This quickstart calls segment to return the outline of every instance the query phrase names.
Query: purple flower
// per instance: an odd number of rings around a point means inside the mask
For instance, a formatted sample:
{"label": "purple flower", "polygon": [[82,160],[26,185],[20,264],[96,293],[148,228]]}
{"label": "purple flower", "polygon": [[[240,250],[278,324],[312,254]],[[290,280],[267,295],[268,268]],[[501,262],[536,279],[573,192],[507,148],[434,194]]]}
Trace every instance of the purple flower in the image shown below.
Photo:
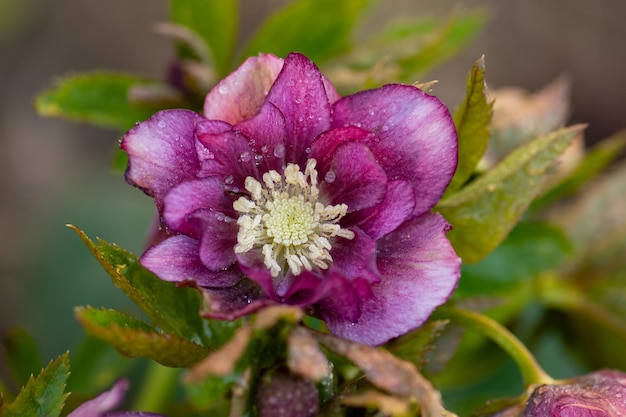
{"label": "purple flower", "polygon": [[602,370],[568,380],[558,385],[543,385],[535,389],[524,408],[515,407],[498,414],[499,417],[621,417],[626,415],[626,374],[615,370]]}
{"label": "purple flower", "polygon": [[460,273],[460,262],[445,235],[450,225],[439,215],[430,212],[446,188],[457,166],[457,140],[453,123],[445,106],[437,99],[409,85],[388,85],[342,98],[311,61],[301,54],[292,53],[283,60],[269,54],[247,59],[240,68],[216,85],[206,97],[203,116],[188,110],[165,110],[127,132],[121,145],[130,158],[126,179],[155,199],[168,238],[145,251],[140,263],[164,280],[195,285],[202,289],[211,307],[207,317],[233,319],[270,303],[283,303],[305,307],[326,322],[332,333],[368,344],[378,345],[421,325],[436,307],[446,301],[456,286]]}
{"label": "purple flower", "polygon": [[106,391],[94,398],[82,404],[69,414],[68,417],[164,417],[161,415],[152,413],[127,411],[109,412],[120,405],[123,400],[124,395],[129,388],[129,384],[127,380],[121,379],[116,382],[110,390]]}

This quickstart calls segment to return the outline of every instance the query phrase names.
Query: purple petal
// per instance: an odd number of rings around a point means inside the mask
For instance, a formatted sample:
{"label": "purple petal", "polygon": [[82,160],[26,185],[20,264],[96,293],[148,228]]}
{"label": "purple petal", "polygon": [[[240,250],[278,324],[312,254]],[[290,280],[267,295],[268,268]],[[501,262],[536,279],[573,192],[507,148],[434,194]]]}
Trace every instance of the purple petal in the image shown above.
{"label": "purple petal", "polygon": [[330,168],[332,160],[338,146],[350,141],[357,141],[365,140],[371,133],[362,129],[350,126],[351,127],[332,129],[319,135],[315,140],[311,146],[311,151],[310,156],[317,160],[317,168],[318,172],[327,172]]}
{"label": "purple petal", "polygon": [[201,157],[201,168],[198,175],[202,177],[215,176],[223,180],[228,189],[236,193],[244,190],[245,178],[249,176],[258,177],[258,172],[254,158],[254,151],[249,145],[248,139],[240,133],[234,130],[228,123],[212,120],[205,120],[197,125],[196,133],[198,140],[198,153]]}
{"label": "purple petal", "polygon": [[341,322],[355,322],[361,314],[361,310],[362,300],[368,298],[367,293],[371,297],[370,284],[362,280],[354,280],[350,281],[344,278],[338,273],[332,271],[323,279],[334,281],[334,291],[330,292],[316,305],[316,309],[319,313],[326,321]]}
{"label": "purple petal", "polygon": [[333,127],[357,126],[377,134],[374,138],[368,140],[368,145],[387,174],[389,178],[399,178],[412,182],[416,199],[413,215],[420,215],[426,212],[436,204],[453,176],[457,163],[457,140],[455,128],[451,117],[445,106],[435,97],[427,95],[415,87],[403,85],[387,85],[378,89],[363,91],[341,99],[333,105]]}
{"label": "purple petal", "polygon": [[255,282],[248,279],[243,279],[233,286],[221,289],[213,288],[202,288],[202,291],[207,309],[201,313],[203,317],[207,318],[223,320],[233,320],[243,316],[251,314],[262,308],[275,303],[275,302],[267,298],[261,289]]}
{"label": "purple petal", "polygon": [[285,165],[285,155],[286,125],[285,118],[277,107],[270,102],[266,102],[260,111],[256,116],[236,125],[235,128],[250,138],[250,145],[254,150],[254,158],[261,172],[266,172],[270,170],[275,170],[280,173]]}
{"label": "purple petal", "polygon": [[249,58],[234,72],[218,83],[205,98],[204,109],[205,118],[224,121],[233,125],[254,116],[261,108],[269,91],[277,77],[283,65],[283,60],[272,55],[266,54],[259,54],[259,56]]}
{"label": "purple petal", "polygon": [[336,335],[359,342],[371,345],[378,345],[420,326],[429,317],[433,310],[447,300],[457,285],[460,274],[460,261],[445,235],[449,226],[442,216],[435,214],[427,214],[407,222],[378,242],[378,269],[383,278],[381,282],[372,285],[373,296],[362,303],[360,316],[356,322],[341,320],[328,314],[323,315],[330,330]]}
{"label": "purple petal", "polygon": [[410,182],[403,180],[388,181],[387,193],[384,200],[377,206],[349,214],[345,219],[345,223],[351,226],[356,226],[363,230],[371,237],[376,240],[391,232],[408,219],[414,211],[415,201],[415,197],[413,191],[413,187]]}
{"label": "purple petal", "polygon": [[159,244],[148,249],[140,259],[142,265],[163,280],[182,283],[188,281],[195,281],[199,286],[214,287],[224,287],[231,286],[238,282],[241,278],[238,272],[232,269],[215,272],[208,269],[202,262],[200,258],[200,245],[197,240],[183,235],[177,235],[168,238]]}
{"label": "purple petal", "polygon": [[307,158],[306,150],[310,148],[312,141],[316,136],[330,127],[330,105],[321,73],[309,59],[299,53],[291,53],[285,59],[283,68],[267,96],[267,100],[275,105],[285,117],[286,125],[286,131],[288,140],[285,144],[285,154],[286,160],[304,166]]}
{"label": "purple petal", "polygon": [[209,209],[214,215],[223,219],[225,216],[234,217],[236,214],[232,206],[232,200],[225,197],[225,186],[223,182],[216,178],[205,178],[200,180],[186,181],[175,187],[167,194],[164,201],[163,218],[166,225],[173,231],[186,234],[198,239],[201,235],[198,222],[193,218],[193,214],[202,209]]}
{"label": "purple petal", "polygon": [[181,182],[195,177],[200,164],[196,155],[194,131],[196,123],[202,120],[202,116],[187,110],[166,110],[156,114],[146,121],[137,125],[124,136],[121,143],[121,147],[129,156],[129,163],[126,173],[126,178],[129,183],[143,190],[155,198],[157,206],[161,208],[164,196],[170,189]]}
{"label": "purple petal", "polygon": [[376,265],[376,241],[358,228],[350,228],[355,234],[354,239],[335,238],[331,254],[333,261],[332,267],[349,280],[360,278],[364,279],[368,282],[372,283],[380,281]]}
{"label": "purple petal", "polygon": [[82,404],[69,414],[68,417],[97,417],[101,416],[106,412],[117,407],[122,403],[125,394],[129,388],[129,382],[124,379],[120,379],[115,383],[111,389],[102,393],[96,397]]}
{"label": "purple petal", "polygon": [[384,200],[387,190],[387,176],[365,144],[353,142],[346,142],[338,147],[335,154],[329,170],[327,172],[319,171],[325,181],[320,184],[321,190],[331,198],[331,204],[347,204],[349,213],[371,207]]}

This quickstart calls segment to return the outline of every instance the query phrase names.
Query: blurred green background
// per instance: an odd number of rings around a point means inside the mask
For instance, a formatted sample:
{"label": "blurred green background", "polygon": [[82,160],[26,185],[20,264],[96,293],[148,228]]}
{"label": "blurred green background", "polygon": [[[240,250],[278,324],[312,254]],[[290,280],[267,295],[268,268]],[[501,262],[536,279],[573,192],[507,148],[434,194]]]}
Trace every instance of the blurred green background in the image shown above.
{"label": "blurred green background", "polygon": [[[32,99],[58,76],[73,72],[107,69],[133,72],[154,77],[162,77],[174,52],[170,41],[154,32],[154,24],[168,19],[166,0],[55,0],[0,0],[0,211],[0,333],[14,326],[24,326],[40,341],[45,361],[73,347],[83,333],[73,318],[73,306],[81,305],[103,306],[132,311],[133,307],[113,285],[74,233],[64,225],[74,223],[92,236],[116,243],[136,253],[141,253],[152,214],[152,201],[126,184],[120,174],[111,174],[109,164],[120,135],[112,131],[37,116],[33,110]],[[466,74],[479,55],[486,54],[488,83],[492,86],[518,85],[534,91],[565,72],[573,78],[573,121],[590,123],[587,140],[594,141],[624,127],[626,60],[626,27],[622,22],[626,7],[622,0],[512,0],[508,1],[384,0],[384,7],[372,7],[362,33],[381,24],[390,18],[407,14],[446,17],[456,7],[486,7],[492,19],[472,44],[454,59],[433,71],[429,78],[440,80],[434,91],[453,109],[464,95]],[[264,16],[287,1],[269,0],[242,0],[242,38],[250,35]]]}

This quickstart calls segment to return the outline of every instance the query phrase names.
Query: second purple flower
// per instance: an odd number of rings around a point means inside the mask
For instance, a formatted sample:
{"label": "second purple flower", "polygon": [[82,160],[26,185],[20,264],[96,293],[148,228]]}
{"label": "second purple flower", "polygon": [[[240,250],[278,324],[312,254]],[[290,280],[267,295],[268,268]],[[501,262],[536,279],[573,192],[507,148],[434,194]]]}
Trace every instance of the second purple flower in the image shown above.
{"label": "second purple flower", "polygon": [[445,235],[450,226],[440,215],[430,212],[451,180],[457,165],[457,138],[452,119],[442,102],[412,86],[393,84],[341,98],[330,83],[307,57],[293,52],[283,60],[269,54],[247,59],[236,71],[216,85],[206,97],[203,116],[188,110],[165,110],[127,132],[120,146],[129,154],[128,181],[154,197],[167,238],[144,253],[140,262],[163,280],[193,284],[203,290],[210,305],[209,317],[232,319],[271,303],[284,303],[304,307],[325,321],[333,334],[375,346],[421,325],[437,306],[445,302],[456,287],[460,273],[460,262]]}

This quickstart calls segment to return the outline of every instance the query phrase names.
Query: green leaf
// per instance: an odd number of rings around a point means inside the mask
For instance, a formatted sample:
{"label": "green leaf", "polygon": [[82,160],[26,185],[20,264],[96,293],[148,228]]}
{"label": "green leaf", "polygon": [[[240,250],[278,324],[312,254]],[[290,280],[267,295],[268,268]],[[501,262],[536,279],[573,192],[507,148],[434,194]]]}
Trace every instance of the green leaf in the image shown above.
{"label": "green leaf", "polygon": [[454,296],[465,297],[475,295],[492,295],[505,292],[509,293],[522,281],[530,279],[543,272],[555,269],[573,252],[573,248],[562,230],[548,223],[528,222],[521,222],[514,228],[506,239],[491,253],[479,263],[473,265],[463,264],[462,269],[462,277]]}
{"label": "green leaf", "polygon": [[176,334],[194,342],[203,343],[204,337],[203,321],[199,314],[201,302],[201,296],[197,290],[190,288],[178,288],[173,283],[162,281],[152,273],[143,267],[135,256],[116,245],[108,243],[100,239],[95,243],[87,237],[85,233],[76,227],[70,226],[80,237],[111,278],[114,284],[120,288],[131,300],[137,304],[152,321],[153,326],[172,334]]}
{"label": "green leaf", "polygon": [[61,413],[65,399],[68,394],[64,394],[65,383],[69,374],[69,366],[68,353],[65,353],[55,360],[50,362],[46,368],[41,371],[37,378],[31,376],[14,401],[8,405],[0,404],[0,414],[4,417],[23,417],[27,416],[56,417]]}
{"label": "green leaf", "polygon": [[42,369],[43,363],[35,339],[27,332],[23,329],[19,328],[15,328],[8,333],[4,341],[5,349],[6,347],[7,363],[12,375],[17,385],[22,386],[26,384],[31,376],[36,372]]}
{"label": "green leaf", "polygon": [[208,349],[181,337],[158,332],[146,323],[131,316],[109,309],[97,309],[90,307],[76,308],[75,315],[88,333],[112,345],[122,354],[129,357],[144,357],[155,361],[165,366],[172,367],[188,367],[199,361],[209,353]]}
{"label": "green leaf", "polygon": [[454,114],[454,121],[458,136],[458,152],[459,156],[457,170],[448,188],[448,192],[459,188],[470,178],[487,147],[490,136],[490,124],[492,115],[493,101],[489,102],[486,88],[484,55],[474,65],[467,79],[466,97]]}
{"label": "green leaf", "polygon": [[292,51],[299,51],[306,55],[315,62],[319,63],[347,50],[351,47],[350,35],[359,16],[363,11],[369,0],[345,0],[341,1],[329,0],[301,0],[291,3],[281,10],[270,16],[253,37],[243,53],[243,58],[260,52],[273,53],[282,58]]}
{"label": "green leaf", "polygon": [[61,117],[77,121],[86,122],[101,126],[115,128],[123,131],[127,130],[140,121],[145,120],[162,107],[143,103],[135,103],[130,100],[131,89],[136,86],[145,86],[158,84],[154,81],[132,75],[109,72],[96,72],[87,74],[79,74],[66,77],[60,80],[55,87],[40,94],[35,101],[35,106],[38,113],[44,116]]}
{"label": "green leaf", "polygon": [[434,320],[423,325],[418,329],[404,335],[392,341],[387,347],[392,354],[399,358],[410,362],[420,368],[427,362],[426,354],[434,348],[434,342],[448,324],[448,320]]}
{"label": "green leaf", "polygon": [[425,73],[440,63],[449,58],[459,51],[471,38],[477,34],[484,24],[486,20],[486,14],[479,10],[468,13],[460,14],[454,14],[449,20],[446,25],[437,29],[437,31],[427,38],[423,46],[410,55],[398,57],[398,63],[402,71],[404,80],[408,82],[414,82],[417,76]]}
{"label": "green leaf", "polygon": [[584,127],[579,125],[553,132],[519,147],[495,167],[457,193],[440,201],[437,208],[453,226],[448,236],[455,249],[464,262],[473,263],[480,261],[497,247],[505,238],[535,197],[541,193],[543,185],[549,179],[558,158],[572,140]]}
{"label": "green leaf", "polygon": [[215,65],[219,78],[226,76],[230,71],[237,40],[238,23],[239,13],[237,0],[171,0],[170,7],[173,22],[186,27],[200,36],[206,43],[212,52]]}
{"label": "green leaf", "polygon": [[618,157],[621,152],[626,148],[626,131],[620,131],[606,139],[602,140],[589,151],[582,162],[573,170],[573,172],[559,182],[545,194],[538,198],[531,206],[531,210],[539,210],[567,196],[575,194],[584,185],[596,176]]}

